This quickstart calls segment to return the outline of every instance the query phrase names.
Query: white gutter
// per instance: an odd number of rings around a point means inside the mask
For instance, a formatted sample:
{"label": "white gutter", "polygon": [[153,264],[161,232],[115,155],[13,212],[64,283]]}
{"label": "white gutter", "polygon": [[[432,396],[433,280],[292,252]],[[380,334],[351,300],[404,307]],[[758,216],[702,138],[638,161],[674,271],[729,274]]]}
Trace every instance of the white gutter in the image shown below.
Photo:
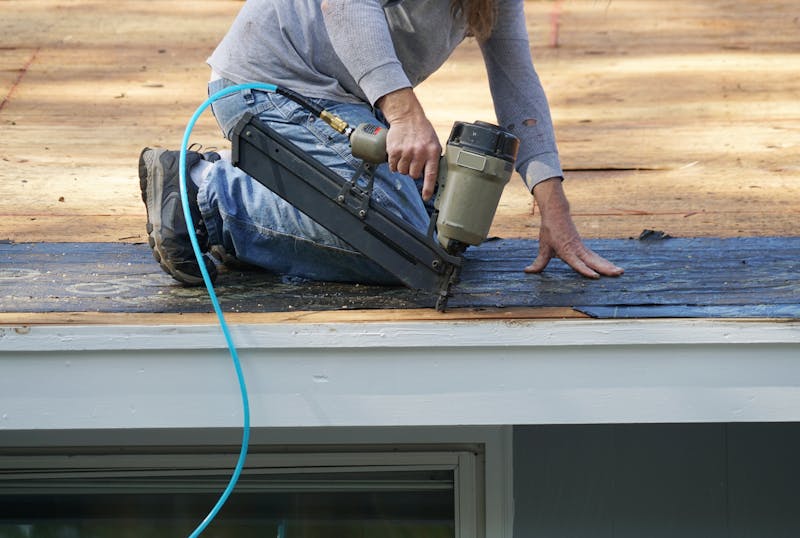
{"label": "white gutter", "polygon": [[[800,321],[688,320],[613,320],[415,321],[388,323],[295,323],[234,325],[231,330],[240,352],[250,394],[253,427],[390,426],[674,422],[800,421]],[[234,371],[219,327],[212,325],[25,325],[0,327],[0,429],[191,428],[235,427],[241,425],[241,403]]]}

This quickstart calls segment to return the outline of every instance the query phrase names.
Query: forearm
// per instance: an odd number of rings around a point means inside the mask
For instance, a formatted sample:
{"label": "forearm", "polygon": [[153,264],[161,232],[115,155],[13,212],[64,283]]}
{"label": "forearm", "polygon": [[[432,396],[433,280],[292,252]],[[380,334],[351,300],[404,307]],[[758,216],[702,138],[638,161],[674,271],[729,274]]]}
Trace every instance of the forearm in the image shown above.
{"label": "forearm", "polygon": [[380,97],[376,104],[390,124],[407,120],[417,117],[424,116],[424,111],[421,104],[413,91],[410,87],[396,90]]}
{"label": "forearm", "polygon": [[561,177],[552,177],[537,183],[533,189],[532,193],[542,216],[543,220],[551,218],[559,218],[570,214],[570,206],[563,188]]}

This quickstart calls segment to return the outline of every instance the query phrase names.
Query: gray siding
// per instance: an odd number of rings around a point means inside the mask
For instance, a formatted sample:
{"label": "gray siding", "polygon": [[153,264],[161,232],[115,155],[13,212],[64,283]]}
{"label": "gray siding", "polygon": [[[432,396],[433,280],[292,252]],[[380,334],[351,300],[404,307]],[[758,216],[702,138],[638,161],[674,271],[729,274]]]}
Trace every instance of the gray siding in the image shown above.
{"label": "gray siding", "polygon": [[692,424],[517,426],[514,432],[514,485],[515,507],[514,537],[519,538],[716,538],[796,538],[800,532],[800,423],[775,423],[771,424]]}

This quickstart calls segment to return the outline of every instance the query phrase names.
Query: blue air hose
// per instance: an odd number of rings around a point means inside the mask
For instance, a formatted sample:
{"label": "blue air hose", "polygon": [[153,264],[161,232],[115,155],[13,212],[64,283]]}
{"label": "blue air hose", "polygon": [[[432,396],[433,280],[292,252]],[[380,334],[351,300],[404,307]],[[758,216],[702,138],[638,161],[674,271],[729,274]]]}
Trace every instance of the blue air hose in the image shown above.
{"label": "blue air hose", "polygon": [[196,234],[188,200],[186,170],[186,151],[191,133],[199,117],[213,102],[229,94],[248,89],[255,89],[272,92],[277,90],[276,85],[253,83],[228,87],[213,94],[200,105],[191,118],[186,128],[181,146],[179,164],[181,198],[183,211],[187,225],[193,250],[198,262],[202,277],[226,341],[235,369],[241,394],[243,413],[243,429],[240,453],[237,463],[227,486],[212,509],[205,518],[191,534],[190,538],[198,537],[217,515],[235,487],[245,463],[249,445],[250,429],[250,409],[246,385],[238,354],[205,264]]}
{"label": "blue air hose", "polygon": [[[195,538],[201,534],[216,516],[234,489],[243,468],[248,450],[250,431],[250,411],[246,385],[237,351],[205,265],[192,218],[188,198],[186,171],[187,149],[191,133],[200,115],[215,101],[230,94],[249,89],[277,93],[299,104],[324,121],[338,132],[349,136],[352,130],[344,121],[293,91],[288,89],[265,83],[248,83],[227,87],[209,96],[196,110],[187,125],[181,145],[179,164],[179,173],[182,207],[194,253],[199,265],[202,276],[233,361],[241,393],[243,412],[243,432],[239,458],[228,484],[215,505],[206,517],[192,533],[189,538]],[[285,532],[285,522],[279,527],[279,534]]]}

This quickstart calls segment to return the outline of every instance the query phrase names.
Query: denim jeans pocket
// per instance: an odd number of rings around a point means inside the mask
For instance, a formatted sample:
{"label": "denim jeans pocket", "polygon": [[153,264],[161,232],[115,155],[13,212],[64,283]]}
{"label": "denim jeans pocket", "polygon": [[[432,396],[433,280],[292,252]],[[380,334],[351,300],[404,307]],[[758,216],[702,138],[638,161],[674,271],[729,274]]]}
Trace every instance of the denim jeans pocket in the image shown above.
{"label": "denim jeans pocket", "polygon": [[[230,139],[233,130],[244,115],[248,113],[255,115],[260,115],[276,107],[270,96],[275,95],[265,90],[251,89],[243,89],[229,94],[217,99],[211,104],[212,112],[225,137]],[[209,83],[209,94],[213,95],[220,90],[237,85],[231,81],[224,79],[219,79]]]}

